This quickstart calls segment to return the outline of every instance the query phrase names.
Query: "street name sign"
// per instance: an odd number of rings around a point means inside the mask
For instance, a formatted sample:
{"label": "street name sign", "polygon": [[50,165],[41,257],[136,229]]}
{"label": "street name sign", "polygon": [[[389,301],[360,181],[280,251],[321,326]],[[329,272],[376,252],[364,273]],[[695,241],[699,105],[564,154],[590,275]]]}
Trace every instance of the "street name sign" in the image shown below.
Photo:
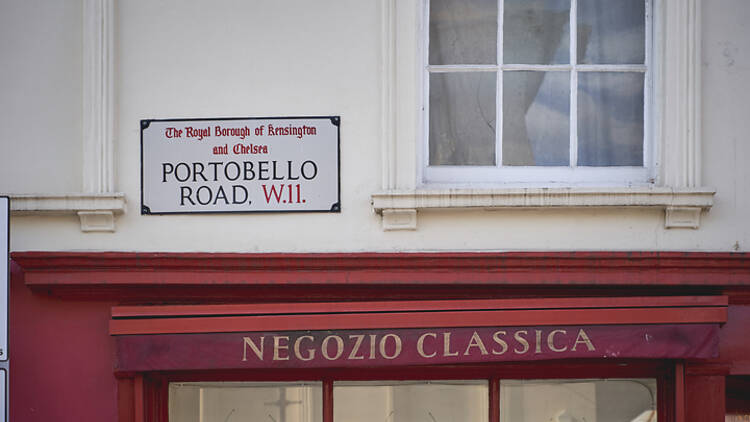
{"label": "street name sign", "polygon": [[188,119],[150,119],[141,121],[141,214],[268,212],[340,212],[340,118],[336,116],[314,117],[222,118]]}

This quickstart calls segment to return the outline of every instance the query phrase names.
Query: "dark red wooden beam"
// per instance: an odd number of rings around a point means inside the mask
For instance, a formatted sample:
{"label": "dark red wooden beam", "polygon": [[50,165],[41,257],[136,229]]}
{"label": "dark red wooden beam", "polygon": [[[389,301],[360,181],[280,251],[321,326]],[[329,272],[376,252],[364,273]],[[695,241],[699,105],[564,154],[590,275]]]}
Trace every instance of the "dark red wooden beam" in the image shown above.
{"label": "dark red wooden beam", "polygon": [[[199,313],[173,314],[169,317],[146,317],[147,311],[144,307],[139,307],[139,317],[122,318],[123,313],[113,311],[114,318],[110,322],[110,335],[144,334],[273,331],[324,330],[395,328],[520,326],[593,325],[621,324],[664,324],[725,323],[727,319],[727,304],[714,306],[636,307],[617,307],[617,299],[601,300],[601,305],[608,301],[614,307],[586,308],[562,308],[552,300],[547,302],[548,309],[524,309],[478,310],[474,309],[458,310],[404,311],[404,303],[390,310],[381,303],[370,312],[322,313],[297,312],[296,305],[280,306],[266,314],[225,315],[203,316]],[[350,308],[367,304],[340,304]],[[157,307],[156,315],[164,315],[159,311],[169,307]],[[517,305],[521,306],[525,300],[518,300]],[[310,304],[311,309],[318,304]],[[725,299],[719,298],[718,303]],[[335,308],[335,304],[328,304]]]}
{"label": "dark red wooden beam", "polygon": [[673,297],[629,297],[607,298],[538,298],[522,299],[445,300],[401,301],[290,303],[256,304],[182,305],[160,306],[116,306],[112,308],[112,318],[178,317],[193,316],[223,316],[289,314],[331,314],[335,313],[421,311],[511,310],[605,308],[655,308],[678,307],[727,307],[729,298],[722,296],[675,296]]}
{"label": "dark red wooden beam", "polygon": [[750,285],[750,253],[614,252],[523,252],[501,253],[403,253],[291,254],[132,253],[38,252],[14,252],[11,257],[25,272],[27,285],[105,285],[278,284],[475,284],[492,283],[515,284],[538,284],[681,285],[690,284],[713,285]]}
{"label": "dark red wooden beam", "polygon": [[[202,300],[232,301],[234,297],[278,300],[290,296],[296,301],[308,301],[323,297],[379,298],[390,297],[498,297],[501,290],[521,289],[519,295],[540,295],[528,289],[544,289],[544,295],[618,295],[612,289],[627,288],[627,294],[699,295],[728,293],[744,302],[750,301],[750,253],[658,252],[537,252],[479,253],[377,253],[273,254],[78,252],[13,252],[14,275],[23,276],[25,284],[36,291],[59,295],[145,299],[178,300]],[[570,293],[570,289],[589,289],[591,294]]]}

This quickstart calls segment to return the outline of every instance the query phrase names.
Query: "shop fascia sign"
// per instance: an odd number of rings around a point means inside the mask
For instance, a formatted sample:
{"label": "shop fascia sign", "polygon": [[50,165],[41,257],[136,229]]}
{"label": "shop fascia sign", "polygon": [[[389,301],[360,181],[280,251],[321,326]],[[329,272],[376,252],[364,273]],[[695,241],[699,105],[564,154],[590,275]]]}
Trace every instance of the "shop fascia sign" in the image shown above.
{"label": "shop fascia sign", "polygon": [[640,325],[552,326],[350,330],[143,335],[117,336],[118,369],[139,371],[156,370],[255,368],[281,368],[389,366],[527,361],[588,358],[656,358],[667,359],[716,357],[718,353],[718,324],[684,324],[662,325]]}
{"label": "shop fascia sign", "polygon": [[195,119],[150,119],[141,121],[141,169],[142,185],[141,214],[224,213],[263,212],[341,212],[339,160],[340,119],[337,115],[319,117],[219,118]]}

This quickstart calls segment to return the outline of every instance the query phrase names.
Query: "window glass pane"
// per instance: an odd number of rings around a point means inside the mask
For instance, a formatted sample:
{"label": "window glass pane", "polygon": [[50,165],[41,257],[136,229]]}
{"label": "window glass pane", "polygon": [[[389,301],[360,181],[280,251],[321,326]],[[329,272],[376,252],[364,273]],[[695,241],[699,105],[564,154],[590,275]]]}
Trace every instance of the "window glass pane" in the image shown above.
{"label": "window glass pane", "polygon": [[434,65],[455,64],[497,64],[497,0],[431,0],[430,7],[429,62]]}
{"label": "window glass pane", "polygon": [[503,62],[509,64],[558,64],[569,63],[569,19],[570,0],[505,0],[504,4],[503,29]]}
{"label": "window glass pane", "polygon": [[512,71],[503,73],[503,165],[516,166],[569,166],[570,72],[549,72]]}
{"label": "window glass pane", "polygon": [[322,385],[318,383],[305,384],[293,383],[256,383],[223,382],[219,383],[169,383],[169,420],[173,422],[236,421],[298,422],[322,422]]}
{"label": "window glass pane", "polygon": [[374,383],[335,383],[334,388],[334,421],[339,422],[488,422],[488,386],[486,381],[467,382],[457,381],[433,381],[428,382]]}
{"label": "window glass pane", "polygon": [[644,73],[605,72],[580,72],[579,76],[578,107],[578,166],[643,166],[644,108]]}
{"label": "window glass pane", "polygon": [[609,380],[559,380],[501,381],[500,396],[501,421],[524,422],[548,421],[559,422],[657,422],[656,405],[656,379],[611,379]]}
{"label": "window glass pane", "polygon": [[495,165],[495,135],[496,115],[495,110],[496,72],[463,72],[459,73],[430,73],[429,134],[429,165]]}
{"label": "window glass pane", "polygon": [[645,0],[579,0],[577,8],[578,21],[577,25],[578,31],[578,62],[582,64],[645,64]]}

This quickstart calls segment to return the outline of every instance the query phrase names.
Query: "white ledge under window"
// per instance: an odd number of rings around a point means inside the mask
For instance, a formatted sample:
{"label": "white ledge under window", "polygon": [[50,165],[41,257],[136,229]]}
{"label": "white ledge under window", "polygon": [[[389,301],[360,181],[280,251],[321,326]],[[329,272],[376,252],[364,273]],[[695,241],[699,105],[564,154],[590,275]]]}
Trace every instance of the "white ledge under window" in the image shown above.
{"label": "white ledge under window", "polygon": [[85,232],[92,232],[99,231],[110,232],[114,231],[114,217],[125,212],[126,202],[124,193],[73,193],[69,194],[9,194],[12,215],[62,215],[71,214],[78,215],[81,221],[81,230]]}
{"label": "white ledge under window", "polygon": [[712,206],[715,190],[706,188],[630,187],[632,188],[569,188],[521,188],[499,189],[419,189],[408,191],[389,191],[372,194],[372,203],[374,211],[382,215],[384,230],[415,230],[417,210],[440,209],[478,209],[495,210],[511,208],[557,208],[564,207],[575,208],[600,207],[604,208],[641,207],[664,209],[666,213],[665,228],[699,228],[701,212],[709,210]]}

